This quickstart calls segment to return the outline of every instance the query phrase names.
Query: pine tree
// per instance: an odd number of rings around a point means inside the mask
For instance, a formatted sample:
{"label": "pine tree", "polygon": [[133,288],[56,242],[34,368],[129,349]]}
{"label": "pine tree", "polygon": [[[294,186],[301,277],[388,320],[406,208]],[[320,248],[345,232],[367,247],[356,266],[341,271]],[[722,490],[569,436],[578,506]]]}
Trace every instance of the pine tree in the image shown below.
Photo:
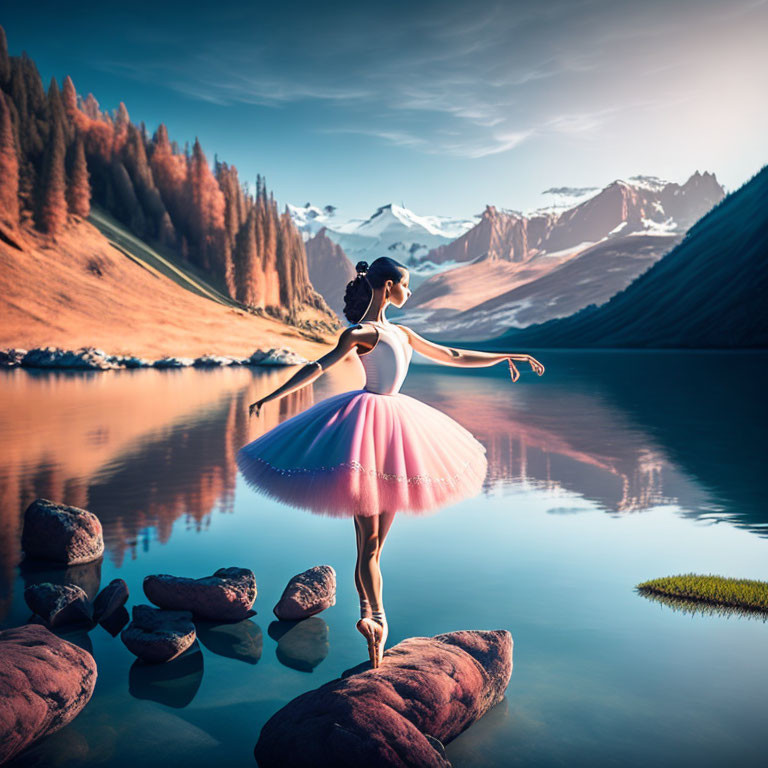
{"label": "pine tree", "polygon": [[200,256],[200,266],[206,270],[210,270],[219,277],[225,278],[227,272],[226,255],[216,244],[223,241],[225,222],[225,198],[208,164],[198,139],[196,137],[189,161],[187,183],[185,196],[189,212],[188,229],[190,236],[190,245],[196,246]]}
{"label": "pine tree", "polygon": [[115,118],[115,123],[118,128],[126,128],[130,122],[130,117],[127,109],[124,102],[120,101]]}
{"label": "pine tree", "polygon": [[130,117],[125,104],[121,101],[115,115],[114,122],[115,130],[114,134],[113,153],[120,153],[123,149],[128,139],[128,129],[133,127],[130,121]]}
{"label": "pine tree", "polygon": [[16,228],[19,223],[19,165],[15,138],[9,105],[3,92],[0,90],[0,218],[4,224]]}
{"label": "pine tree", "polygon": [[255,210],[251,209],[250,213],[237,236],[234,259],[234,273],[237,289],[235,298],[244,304],[255,307],[263,306],[262,295],[263,291],[262,286],[263,276],[259,261],[255,233]]}
{"label": "pine tree", "polygon": [[64,81],[62,92],[62,101],[67,112],[70,118],[77,109],[77,95],[75,87],[70,76],[67,76]]}
{"label": "pine tree", "polygon": [[187,162],[185,156],[174,153],[174,146],[169,139],[166,126],[161,123],[155,133],[151,146],[150,166],[154,180],[170,219],[171,229],[169,230],[166,222],[161,222],[161,227],[166,238],[173,234],[173,239],[176,240],[176,233],[184,234],[185,225],[184,210],[182,201],[187,173]]}
{"label": "pine tree", "polygon": [[65,226],[67,217],[65,157],[65,147],[63,131],[60,122],[54,122],[52,127],[51,136],[45,151],[41,181],[41,187],[39,191],[40,206],[37,224],[41,230],[52,235],[59,233]]}
{"label": "pine tree", "polygon": [[86,219],[90,212],[90,204],[91,192],[82,136],[78,136],[74,145],[74,152],[68,193],[69,203],[69,210],[73,213]]}
{"label": "pine tree", "polygon": [[7,41],[4,28],[0,25],[0,87],[4,89],[7,87],[10,81],[11,68],[7,45]]}
{"label": "pine tree", "polygon": [[65,142],[65,146],[69,144],[74,136],[74,132],[68,116],[65,107],[56,79],[52,77],[49,87],[47,96],[48,106],[49,122],[51,126],[55,123],[58,122],[62,128]]}
{"label": "pine tree", "polygon": [[98,102],[92,93],[89,93],[86,98],[83,104],[83,112],[93,120],[98,120],[103,117],[100,111]]}

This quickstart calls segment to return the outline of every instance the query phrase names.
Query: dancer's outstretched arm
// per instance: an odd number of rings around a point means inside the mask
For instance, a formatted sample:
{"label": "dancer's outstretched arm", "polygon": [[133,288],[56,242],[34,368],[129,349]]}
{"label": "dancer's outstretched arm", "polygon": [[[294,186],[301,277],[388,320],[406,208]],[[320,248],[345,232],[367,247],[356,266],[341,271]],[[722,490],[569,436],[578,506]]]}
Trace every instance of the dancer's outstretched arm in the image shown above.
{"label": "dancer's outstretched arm", "polygon": [[487,367],[503,361],[508,361],[513,381],[519,379],[519,373],[512,361],[528,362],[534,371],[540,375],[544,373],[544,366],[528,354],[502,353],[485,352],[444,346],[428,341],[411,329],[402,325],[397,325],[408,335],[411,345],[415,350],[434,361],[448,365],[464,367]]}
{"label": "dancer's outstretched arm", "polygon": [[377,331],[367,325],[362,327],[348,327],[341,334],[334,349],[314,361],[307,363],[282,385],[269,394],[249,406],[249,416],[254,413],[258,416],[262,405],[266,402],[280,398],[297,390],[316,380],[326,371],[341,360],[352,350],[359,345],[370,347],[375,343]]}

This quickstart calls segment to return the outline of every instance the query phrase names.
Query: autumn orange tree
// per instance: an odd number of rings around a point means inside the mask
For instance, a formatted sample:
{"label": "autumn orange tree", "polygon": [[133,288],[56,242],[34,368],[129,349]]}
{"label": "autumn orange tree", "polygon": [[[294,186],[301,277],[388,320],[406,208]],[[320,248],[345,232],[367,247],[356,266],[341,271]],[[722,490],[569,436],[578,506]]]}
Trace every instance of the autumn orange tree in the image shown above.
{"label": "autumn orange tree", "polygon": [[135,126],[123,101],[113,113],[103,111],[93,94],[80,97],[70,77],[64,78],[61,91],[54,77],[46,94],[34,62],[24,53],[19,57],[9,57],[4,32],[0,26],[0,194],[3,222],[12,228],[30,220],[38,229],[54,237],[68,225],[68,214],[87,219],[92,205],[99,205],[145,242],[173,250],[233,299],[251,307],[280,314],[308,304],[323,309],[327,307],[309,281],[303,240],[287,211],[280,216],[276,202],[263,177],[257,176],[255,193],[239,181],[237,169],[216,159],[211,169],[198,138],[182,151],[162,122],[150,138],[143,123]]}

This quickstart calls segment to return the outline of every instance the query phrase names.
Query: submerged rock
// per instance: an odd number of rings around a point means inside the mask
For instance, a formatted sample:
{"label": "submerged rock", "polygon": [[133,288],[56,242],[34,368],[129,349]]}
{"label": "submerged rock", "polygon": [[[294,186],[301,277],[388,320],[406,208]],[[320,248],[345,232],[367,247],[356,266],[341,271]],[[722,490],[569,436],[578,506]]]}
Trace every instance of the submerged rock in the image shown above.
{"label": "submerged rock", "polygon": [[50,628],[84,621],[91,622],[93,610],[87,595],[79,586],[73,584],[61,585],[45,582],[40,584],[30,585],[24,591],[24,599],[31,610],[45,621]]}
{"label": "submerged rock", "polygon": [[103,530],[100,521],[96,515],[86,510],[40,498],[32,502],[25,511],[21,544],[23,550],[28,558],[71,564],[90,562],[102,556],[104,552]]}
{"label": "submerged rock", "polygon": [[203,620],[196,620],[197,639],[211,652],[224,657],[231,658],[251,664],[256,664],[261,659],[263,651],[263,636],[261,628],[250,619],[246,619],[239,622],[222,623]]}
{"label": "submerged rock", "polygon": [[152,663],[160,663],[172,660],[189,648],[196,639],[196,632],[190,611],[179,611],[165,610],[146,605],[135,605],[132,611],[132,622],[121,631],[121,639],[128,649],[142,660]]}
{"label": "submerged rock", "polygon": [[329,655],[329,628],[326,622],[320,617],[312,617],[306,620],[296,621],[276,621],[271,623],[268,629],[269,636],[277,641],[276,656],[283,665],[300,671],[311,672]]}
{"label": "submerged rock", "polygon": [[73,644],[60,638],[42,625],[29,624],[0,632],[0,764],[5,763],[35,741],[59,730],[73,720],[89,701],[93,693],[97,677],[96,663],[90,654]]}
{"label": "submerged rock", "polygon": [[143,582],[143,588],[146,595],[152,603],[166,609],[191,611],[196,617],[211,620],[240,620],[252,615],[251,610],[257,595],[256,575],[249,569],[234,567],[218,569],[213,575],[197,579],[163,574],[146,576]]}
{"label": "submerged rock", "polygon": [[126,603],[129,596],[129,591],[126,582],[121,578],[116,578],[109,583],[97,596],[93,604],[93,616],[95,621],[100,622],[108,622],[113,615]]}
{"label": "submerged rock", "polygon": [[289,621],[303,619],[316,614],[335,604],[336,598],[336,575],[334,569],[328,564],[311,568],[293,577],[286,587],[279,601],[272,610],[278,619]]}
{"label": "submerged rock", "polygon": [[63,564],[47,560],[31,559],[27,557],[19,563],[19,573],[22,578],[25,587],[46,582],[57,584],[74,584],[80,587],[88,596],[89,600],[93,601],[99,593],[103,561],[102,557],[88,562],[77,564]]}
{"label": "submerged rock", "polygon": [[100,619],[99,624],[103,628],[114,637],[131,621],[130,616],[124,605],[107,617]]}
{"label": "submerged rock", "polygon": [[428,637],[409,638],[386,651],[380,667],[342,677],[297,697],[271,717],[262,728],[254,753],[260,768],[299,766],[306,768],[317,766],[384,768],[425,766],[446,768],[450,766],[442,747],[466,729],[503,698],[512,670],[512,637],[507,630],[489,631],[460,631]]}

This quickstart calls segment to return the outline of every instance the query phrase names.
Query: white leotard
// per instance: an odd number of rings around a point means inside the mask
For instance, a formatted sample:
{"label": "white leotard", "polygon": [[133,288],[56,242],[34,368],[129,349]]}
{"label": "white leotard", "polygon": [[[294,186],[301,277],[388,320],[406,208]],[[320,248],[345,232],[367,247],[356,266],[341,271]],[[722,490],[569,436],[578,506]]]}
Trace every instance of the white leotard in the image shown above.
{"label": "white leotard", "polygon": [[379,334],[374,347],[368,352],[357,352],[366,374],[365,390],[379,394],[393,394],[399,391],[407,373],[411,360],[413,350],[406,332],[394,324],[375,321],[363,321],[374,326]]}

